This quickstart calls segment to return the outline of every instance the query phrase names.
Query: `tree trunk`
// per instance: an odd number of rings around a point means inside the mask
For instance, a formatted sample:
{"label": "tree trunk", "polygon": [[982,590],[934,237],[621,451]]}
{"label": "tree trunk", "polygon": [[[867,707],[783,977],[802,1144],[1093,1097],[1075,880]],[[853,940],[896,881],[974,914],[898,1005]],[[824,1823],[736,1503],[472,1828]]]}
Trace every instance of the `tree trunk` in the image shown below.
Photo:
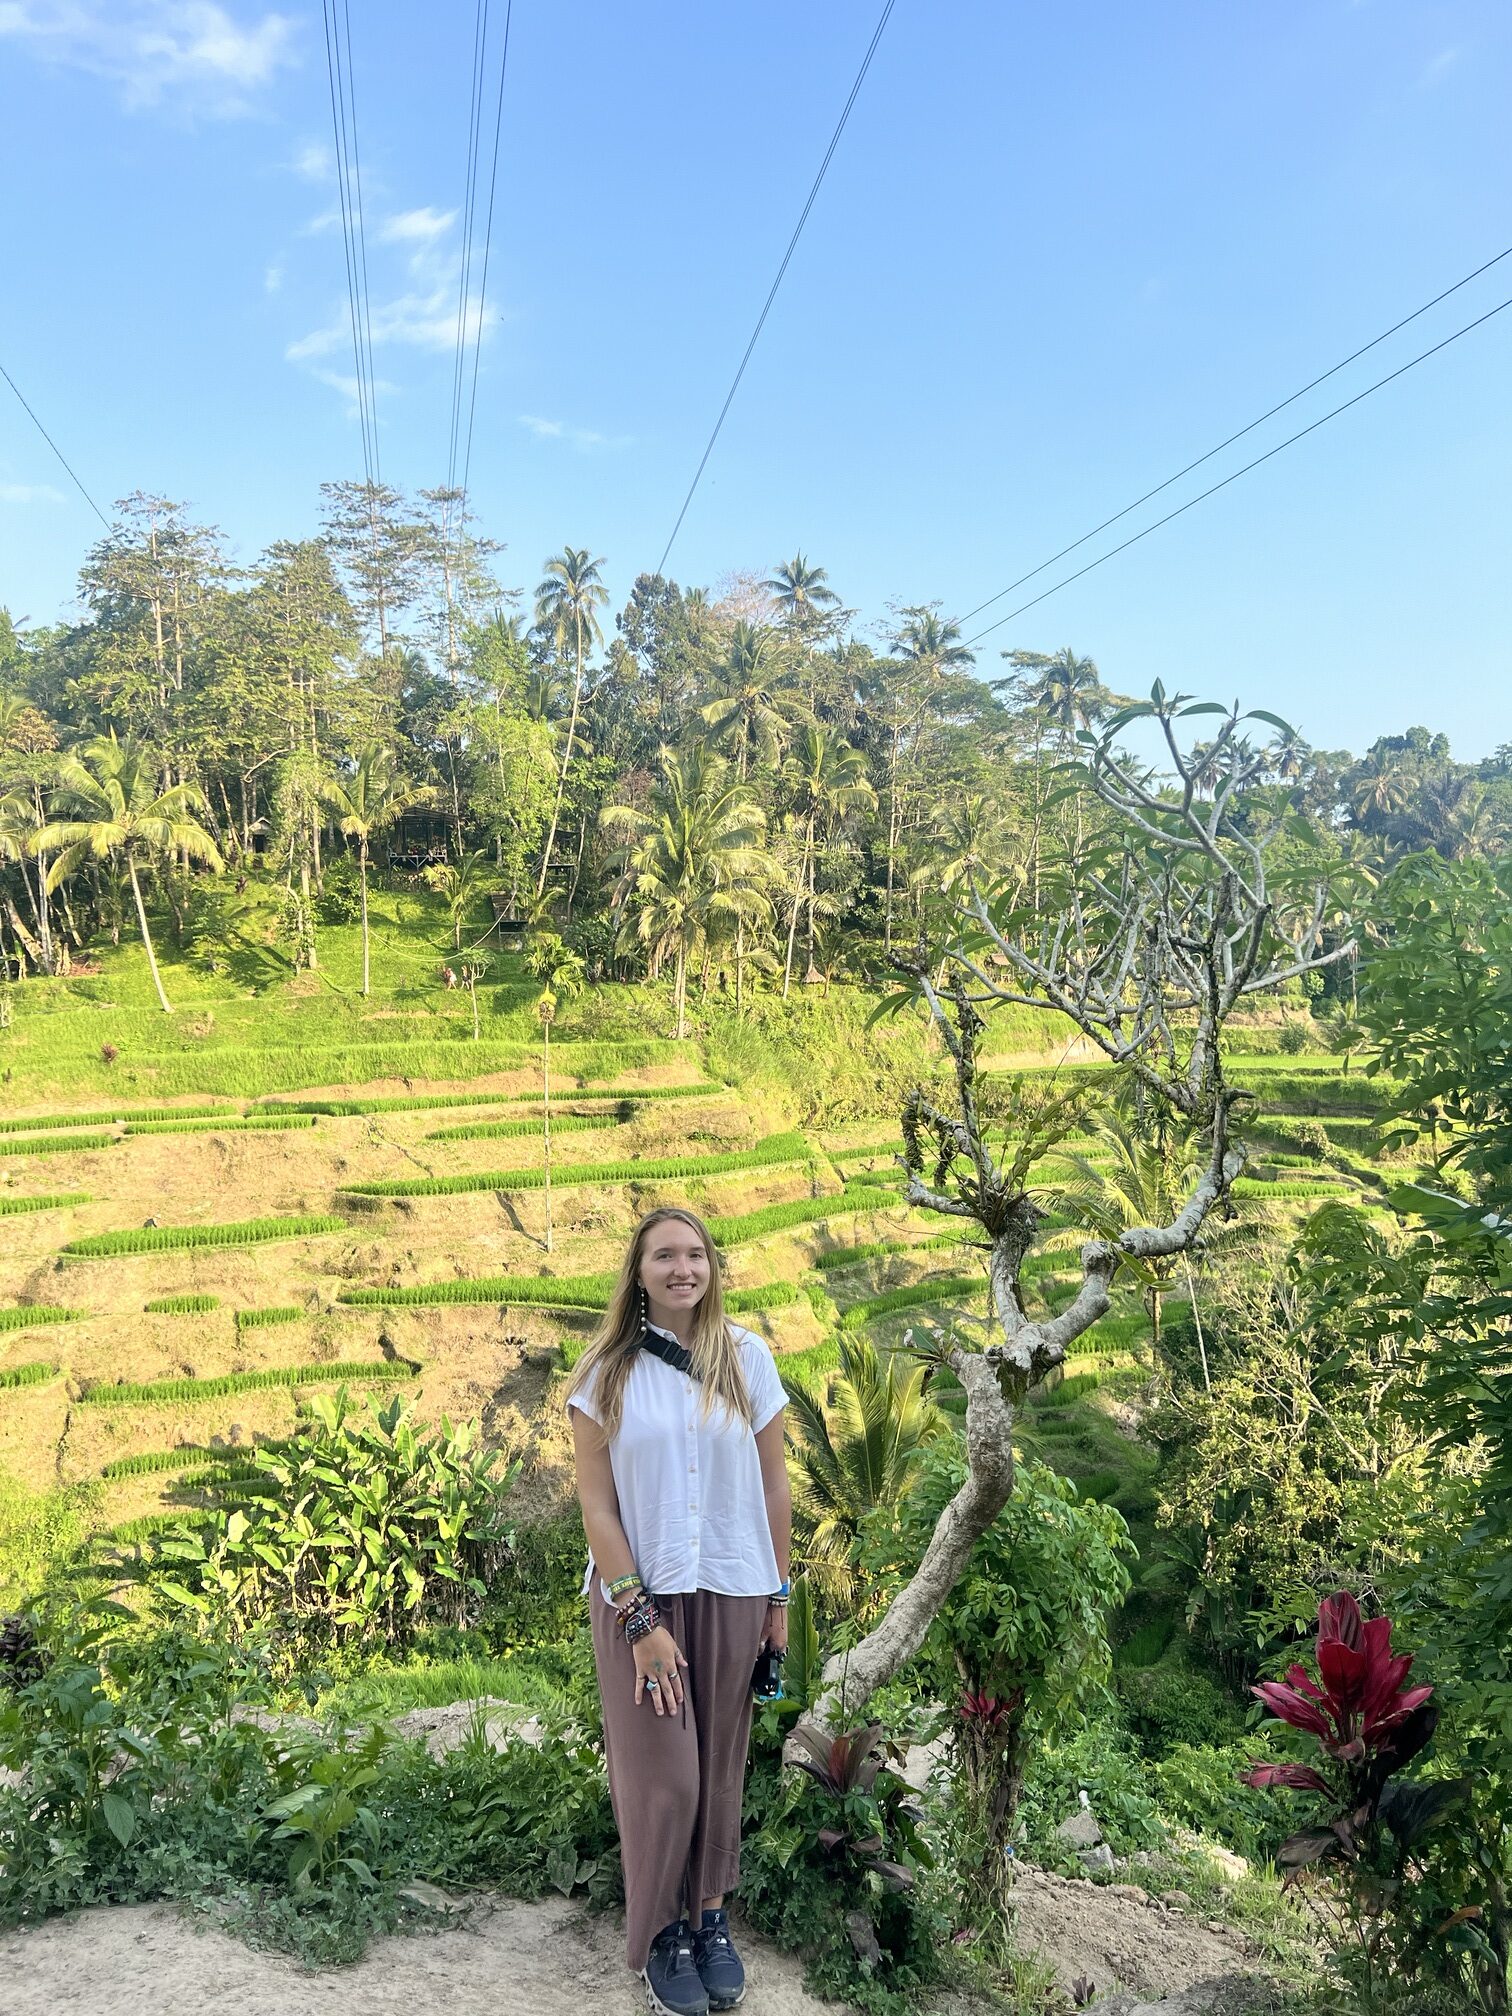
{"label": "tree trunk", "polygon": [[549,1068],[550,1020],[543,1023],[543,1138],[545,1217],[545,1246],[548,1253],[553,1251],[553,1233],[551,1183],[550,1077]]}
{"label": "tree trunk", "polygon": [[783,990],[784,1000],[789,995],[798,916],[802,905],[803,892],[808,873],[808,858],[813,836],[813,819],[811,814],[806,826],[804,852],[794,893],[786,951]]}
{"label": "tree trunk", "polygon": [[477,1000],[477,985],[475,976],[468,981],[468,988],[471,1005],[473,1029],[473,1039],[476,1044],[480,1039],[479,1018]]}
{"label": "tree trunk", "polygon": [[582,681],[582,641],[580,612],[575,612],[576,642],[576,665],[573,701],[552,817],[542,861],[541,871],[536,894],[538,899],[543,893],[555,840],[575,738],[580,705]]}
{"label": "tree trunk", "polygon": [[359,846],[359,862],[361,897],[362,969],[361,995],[365,998],[370,994],[370,959],[367,869],[368,865],[367,840],[363,837]]}
{"label": "tree trunk", "polygon": [[174,1012],[163,988],[155,952],[149,929],[144,903],[133,857],[128,851],[126,858],[128,871],[142,938],[152,979],[163,1012],[170,1014]]}
{"label": "tree trunk", "polygon": [[680,939],[678,945],[675,976],[676,1035],[679,1040],[686,1039],[686,977],[687,947],[685,941]]}

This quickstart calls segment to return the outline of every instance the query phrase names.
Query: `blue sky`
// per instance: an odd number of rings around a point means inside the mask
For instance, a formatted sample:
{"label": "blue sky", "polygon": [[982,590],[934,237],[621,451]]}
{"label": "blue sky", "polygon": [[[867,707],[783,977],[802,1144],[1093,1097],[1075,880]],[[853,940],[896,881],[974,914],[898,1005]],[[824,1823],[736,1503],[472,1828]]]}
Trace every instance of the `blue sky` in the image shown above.
{"label": "blue sky", "polygon": [[[801,547],[879,631],[890,599],[964,612],[1512,241],[1506,109],[1512,98],[1512,11],[1500,0],[1269,0],[1263,6],[900,0],[668,569],[685,582],[767,567]],[[0,0],[0,163],[7,221],[0,357],[101,503],[140,486],[186,500],[249,561],[268,540],[314,529],[321,479],[361,473],[319,7],[225,0]],[[473,460],[473,498],[512,585],[533,586],[543,557],[567,541],[602,554],[617,607],[637,570],[654,566],[878,15],[874,0],[670,0],[639,6],[516,0]],[[1360,407],[982,643],[984,672],[1002,647],[1077,647],[1122,691],[1166,684],[1280,710],[1320,744],[1354,746],[1425,719],[1471,758],[1510,738],[1512,309]],[[353,0],[383,474],[406,487],[445,478],[473,16],[468,0]],[[95,520],[0,384],[0,602],[39,623],[65,613]],[[1091,555],[1512,293],[1512,258],[1070,563]]]}

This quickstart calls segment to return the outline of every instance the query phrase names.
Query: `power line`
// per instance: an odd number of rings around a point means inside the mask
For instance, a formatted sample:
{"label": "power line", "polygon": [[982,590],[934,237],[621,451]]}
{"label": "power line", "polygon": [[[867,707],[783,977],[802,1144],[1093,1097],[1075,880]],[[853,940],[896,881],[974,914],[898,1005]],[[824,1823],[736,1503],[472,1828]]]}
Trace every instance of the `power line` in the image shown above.
{"label": "power line", "polygon": [[469,114],[463,212],[462,251],[459,272],[456,333],[454,351],[447,476],[447,489],[454,489],[460,431],[466,348],[466,308],[470,277],[474,214],[476,203],[478,146],[487,37],[488,0],[476,0],[471,74],[469,93]]}
{"label": "power line", "polygon": [[0,373],[55,456],[108,533],[112,528],[110,523],[63,454],[4,366],[0,364]]}
{"label": "power line", "polygon": [[879,20],[770,289],[659,562],[657,572],[662,573],[756,345],[814,203],[896,1],[887,0]]}
{"label": "power line", "polygon": [[1511,306],[1512,295],[1503,301],[1327,413],[1068,576],[966,640],[970,646],[1127,549],[1337,417]]}
{"label": "power line", "polygon": [[961,626],[1083,545],[1253,431],[1355,361],[1512,254],[1509,246],[1325,371],[1169,477],[958,619]]}
{"label": "power line", "polygon": [[336,173],[342,229],[354,360],[356,397],[361,434],[364,477],[370,493],[374,482],[374,445],[370,436],[353,235],[349,216],[344,135],[344,91],[338,91],[339,59],[335,46],[337,22],[333,0],[322,0]]}
{"label": "power line", "polygon": [[464,499],[468,488],[484,316],[487,288],[500,142],[505,79],[507,71],[513,0],[507,0],[500,71],[482,266],[474,348],[473,366],[462,480]]}
{"label": "power line", "polygon": [[360,294],[365,342],[374,478],[381,483],[381,466],[376,411],[376,381],[374,365],[361,172],[350,15],[350,0],[343,0],[346,35],[346,85],[351,117],[352,159],[351,185],[358,251],[360,255]]}

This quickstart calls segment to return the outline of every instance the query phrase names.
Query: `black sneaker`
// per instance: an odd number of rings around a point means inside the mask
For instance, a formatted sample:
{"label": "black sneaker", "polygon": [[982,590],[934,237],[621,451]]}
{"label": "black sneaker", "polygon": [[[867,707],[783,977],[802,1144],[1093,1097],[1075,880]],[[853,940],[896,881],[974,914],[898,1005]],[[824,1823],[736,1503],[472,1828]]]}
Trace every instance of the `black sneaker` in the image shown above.
{"label": "black sneaker", "polygon": [[694,1958],[699,1977],[706,1990],[710,2011],[733,2009],[743,1998],[746,1986],[744,1969],[729,1934],[727,1909],[703,1911],[701,1928],[692,1934]]}
{"label": "black sneaker", "polygon": [[653,1940],[642,1977],[646,1983],[648,2006],[664,2016],[706,2016],[711,2004],[695,1964],[693,1940],[687,1920],[683,1919],[667,1926]]}

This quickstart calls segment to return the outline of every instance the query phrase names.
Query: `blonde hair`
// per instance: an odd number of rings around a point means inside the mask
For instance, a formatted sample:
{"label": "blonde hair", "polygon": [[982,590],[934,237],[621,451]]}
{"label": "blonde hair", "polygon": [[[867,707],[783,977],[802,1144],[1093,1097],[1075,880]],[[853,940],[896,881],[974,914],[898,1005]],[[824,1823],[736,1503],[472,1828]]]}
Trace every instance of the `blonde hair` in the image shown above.
{"label": "blonde hair", "polygon": [[604,1317],[576,1369],[567,1403],[598,1381],[593,1398],[605,1442],[613,1440],[621,1424],[625,1386],[639,1352],[643,1330],[643,1302],[639,1271],[649,1233],[666,1220],[680,1221],[698,1234],[709,1260],[709,1285],[694,1311],[690,1347],[694,1373],[701,1383],[703,1412],[707,1416],[717,1401],[730,1416],[753,1426],[753,1408],[743,1370],[739,1343],[724,1311],[720,1259],[708,1229],[696,1214],[680,1207],[661,1207],[645,1215],[634,1231]]}

